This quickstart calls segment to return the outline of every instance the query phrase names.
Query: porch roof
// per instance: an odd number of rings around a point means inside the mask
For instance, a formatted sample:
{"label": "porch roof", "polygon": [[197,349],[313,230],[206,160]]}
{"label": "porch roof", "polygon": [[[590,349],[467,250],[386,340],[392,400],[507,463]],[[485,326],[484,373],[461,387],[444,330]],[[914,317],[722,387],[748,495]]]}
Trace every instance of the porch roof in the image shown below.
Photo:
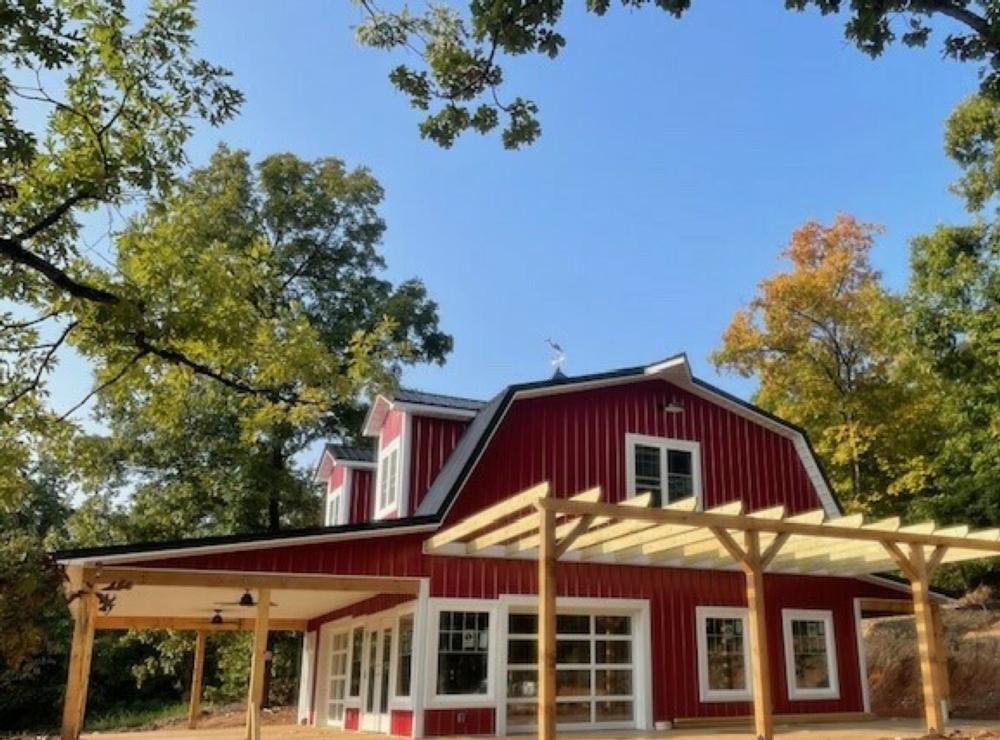
{"label": "porch roof", "polygon": [[558,517],[556,554],[560,560],[654,566],[723,569],[739,569],[748,555],[743,541],[747,533],[755,532],[759,541],[758,557],[764,572],[856,577],[899,570],[910,579],[912,567],[906,552],[916,548],[932,566],[1000,556],[1000,528],[972,532],[967,524],[940,528],[933,521],[904,526],[898,517],[868,522],[860,514],[830,518],[823,509],[788,516],[782,506],[744,513],[742,502],[737,501],[699,512],[692,497],[660,508],[649,508],[650,496],[646,493],[617,504],[602,503],[600,487],[588,490],[566,499],[549,497],[549,484],[543,483],[513,496],[429,537],[424,551],[437,555],[538,559],[541,540],[539,510],[551,511]]}

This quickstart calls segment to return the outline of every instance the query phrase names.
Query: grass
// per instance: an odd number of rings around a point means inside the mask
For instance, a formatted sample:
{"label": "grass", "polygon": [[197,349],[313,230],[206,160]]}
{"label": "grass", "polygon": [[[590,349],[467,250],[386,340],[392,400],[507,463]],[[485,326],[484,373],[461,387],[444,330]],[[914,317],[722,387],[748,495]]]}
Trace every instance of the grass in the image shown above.
{"label": "grass", "polygon": [[113,709],[86,719],[85,726],[85,731],[105,731],[131,729],[149,726],[162,721],[185,717],[188,709],[186,703],[173,703],[167,704],[157,703],[146,705],[134,705]]}

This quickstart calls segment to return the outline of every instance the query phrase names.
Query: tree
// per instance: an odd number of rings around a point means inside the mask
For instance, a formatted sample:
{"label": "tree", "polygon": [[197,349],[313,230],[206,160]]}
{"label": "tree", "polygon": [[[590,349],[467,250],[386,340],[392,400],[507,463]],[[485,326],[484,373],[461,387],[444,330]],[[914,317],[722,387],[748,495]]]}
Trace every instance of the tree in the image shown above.
{"label": "tree", "polygon": [[927,486],[927,445],[933,440],[934,402],[925,393],[929,380],[923,377],[918,364],[899,351],[903,306],[881,286],[879,273],[871,266],[869,256],[877,228],[840,214],[829,227],[812,221],[796,230],[782,255],[791,261],[791,269],[762,280],[750,304],[736,313],[712,359],[717,367],[758,379],[755,403],[807,429],[830,473],[835,490],[845,493],[848,508],[884,514],[898,513]]}
{"label": "tree", "polygon": [[[372,0],[357,0],[367,15],[356,31],[359,42],[378,49],[414,51],[420,60],[417,66],[401,64],[390,73],[390,82],[407,97],[415,110],[430,111],[419,125],[421,135],[447,148],[468,129],[488,134],[503,122],[502,140],[505,147],[516,148],[533,142],[541,133],[537,103],[518,96],[505,103],[500,90],[504,79],[502,59],[537,53],[554,60],[566,43],[561,27],[563,4],[546,0],[471,0],[467,14],[442,3],[432,4],[422,13],[414,14],[406,4],[399,10],[385,10]],[[896,40],[909,46],[924,47],[931,37],[931,20],[936,17],[952,21],[960,30],[946,34],[941,49],[947,58],[982,63],[982,92],[993,94],[1000,92],[1000,4],[995,0],[795,0],[783,0],[787,10],[804,11],[813,7],[824,15],[846,14],[844,32],[847,40],[872,58],[880,56]],[[693,0],[656,0],[656,7],[679,19],[690,9]],[[610,9],[611,0],[586,0],[586,10],[602,16]],[[648,0],[621,0],[625,7],[640,7],[651,4]]]}

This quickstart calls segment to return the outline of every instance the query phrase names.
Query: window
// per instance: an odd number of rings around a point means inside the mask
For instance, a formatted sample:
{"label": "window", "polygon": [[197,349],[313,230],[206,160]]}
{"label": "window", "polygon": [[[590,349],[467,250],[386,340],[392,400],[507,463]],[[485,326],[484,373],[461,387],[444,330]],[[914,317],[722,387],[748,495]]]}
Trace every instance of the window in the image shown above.
{"label": "window", "polygon": [[343,486],[340,486],[329,493],[327,507],[326,524],[329,526],[334,526],[341,523],[341,512],[340,514]]}
{"label": "window", "polygon": [[413,640],[414,617],[411,613],[400,617],[398,625],[399,643],[397,666],[395,696],[400,697],[406,697],[410,695]]}
{"label": "window", "polygon": [[819,699],[840,698],[837,672],[832,612],[821,610],[783,610],[782,616],[787,679],[790,699]]}
{"label": "window", "polygon": [[[634,691],[632,617],[625,615],[558,614],[556,620],[556,714],[559,725],[626,724],[634,722]],[[508,617],[507,695],[506,718],[508,728],[522,730],[537,725],[537,616],[533,613],[512,613]]]}
{"label": "window", "polygon": [[327,721],[335,723],[342,723],[344,718],[344,705],[346,682],[348,636],[346,632],[333,634],[331,648],[327,716]]}
{"label": "window", "polygon": [[436,693],[440,695],[475,695],[488,693],[489,613],[470,611],[440,611],[439,618]]}
{"label": "window", "polygon": [[389,444],[381,451],[380,456],[378,475],[378,499],[377,514],[381,515],[398,507],[398,490],[400,486],[400,444],[398,439]]}
{"label": "window", "polygon": [[363,655],[364,635],[364,631],[363,627],[358,627],[353,630],[352,641],[349,692],[349,697],[359,697],[360,695]]}
{"label": "window", "polygon": [[627,491],[629,496],[645,493],[651,493],[653,506],[660,506],[694,496],[700,499],[701,492],[699,443],[695,442],[634,434],[626,434]]}
{"label": "window", "polygon": [[724,607],[697,607],[696,612],[700,700],[704,702],[719,701],[745,701],[751,699],[751,683],[747,609],[742,608]]}

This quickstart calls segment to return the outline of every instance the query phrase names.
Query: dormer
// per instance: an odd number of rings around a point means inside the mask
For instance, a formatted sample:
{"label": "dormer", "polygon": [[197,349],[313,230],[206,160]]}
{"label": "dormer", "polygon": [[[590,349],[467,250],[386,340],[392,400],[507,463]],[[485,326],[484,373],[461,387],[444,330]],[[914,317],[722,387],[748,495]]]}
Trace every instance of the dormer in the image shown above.
{"label": "dormer", "polygon": [[364,424],[362,433],[377,440],[372,519],[387,519],[405,517],[415,511],[468,424],[483,406],[481,401],[407,389],[400,389],[391,396],[379,395],[375,398]]}
{"label": "dormer", "polygon": [[323,522],[325,526],[337,526],[367,521],[372,518],[372,482],[375,471],[375,452],[372,448],[333,444],[326,444],[314,477],[315,482],[325,485],[323,508]]}

